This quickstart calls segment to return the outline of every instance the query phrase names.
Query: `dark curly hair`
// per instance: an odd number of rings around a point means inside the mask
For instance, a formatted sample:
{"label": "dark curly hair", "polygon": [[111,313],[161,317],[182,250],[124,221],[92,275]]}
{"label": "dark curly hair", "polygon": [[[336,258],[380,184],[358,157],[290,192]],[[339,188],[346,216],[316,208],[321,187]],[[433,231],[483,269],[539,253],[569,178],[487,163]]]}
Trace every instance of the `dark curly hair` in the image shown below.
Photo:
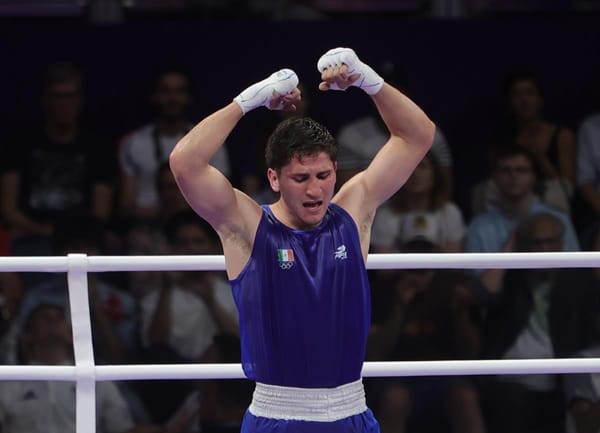
{"label": "dark curly hair", "polygon": [[291,117],[279,123],[268,139],[265,154],[266,163],[268,167],[278,171],[295,157],[300,157],[314,155],[323,152],[327,154],[334,163],[337,159],[337,145],[333,136],[323,125],[308,117]]}

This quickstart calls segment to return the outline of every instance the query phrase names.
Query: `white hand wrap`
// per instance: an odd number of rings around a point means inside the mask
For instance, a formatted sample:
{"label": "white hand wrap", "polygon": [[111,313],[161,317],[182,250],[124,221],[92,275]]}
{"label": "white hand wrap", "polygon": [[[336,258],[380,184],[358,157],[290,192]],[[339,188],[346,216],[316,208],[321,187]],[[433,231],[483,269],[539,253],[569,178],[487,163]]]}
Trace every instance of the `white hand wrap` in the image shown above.
{"label": "white hand wrap", "polygon": [[[317,66],[318,69],[322,74],[325,69],[332,67],[340,66],[345,63],[348,67],[348,75],[359,74],[361,75],[352,85],[360,88],[368,94],[373,95],[379,92],[384,82],[383,78],[378,75],[371,67],[361,61],[353,50],[349,48],[335,48],[326,52],[319,60]],[[342,90],[334,82],[329,87],[334,90]]]}
{"label": "white hand wrap", "polygon": [[[263,80],[252,85],[239,94],[234,100],[241,108],[244,114],[260,106],[265,106],[270,109],[269,104],[273,97],[273,93],[276,92],[283,96],[289,93],[297,86],[299,81],[295,72],[290,69],[281,69]],[[283,108],[283,105],[272,109],[278,110]]]}

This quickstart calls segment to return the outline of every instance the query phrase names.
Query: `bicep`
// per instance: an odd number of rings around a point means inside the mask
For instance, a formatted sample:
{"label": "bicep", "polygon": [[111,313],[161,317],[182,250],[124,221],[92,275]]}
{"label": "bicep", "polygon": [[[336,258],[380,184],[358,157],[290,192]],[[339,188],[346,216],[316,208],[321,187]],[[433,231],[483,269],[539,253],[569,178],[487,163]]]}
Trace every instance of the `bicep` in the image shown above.
{"label": "bicep", "polygon": [[425,146],[418,144],[412,144],[398,137],[392,137],[377,154],[371,163],[364,172],[364,188],[366,189],[369,202],[368,205],[372,208],[376,208],[391,197],[407,180],[429,149],[429,146]]}
{"label": "bicep", "polygon": [[196,172],[180,172],[174,171],[176,181],[182,194],[188,203],[196,212],[210,223],[214,227],[222,222],[221,220],[227,220],[235,209],[236,199],[233,187],[227,178],[220,172],[212,166],[208,165]]}

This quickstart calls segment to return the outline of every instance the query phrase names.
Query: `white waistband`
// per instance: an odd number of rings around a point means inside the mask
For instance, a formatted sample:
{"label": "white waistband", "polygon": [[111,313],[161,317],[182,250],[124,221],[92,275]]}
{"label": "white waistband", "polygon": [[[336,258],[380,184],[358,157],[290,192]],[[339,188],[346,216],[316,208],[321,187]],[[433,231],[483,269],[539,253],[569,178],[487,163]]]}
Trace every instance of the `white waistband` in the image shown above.
{"label": "white waistband", "polygon": [[367,410],[365,395],[362,379],[334,388],[301,388],[270,385],[257,383],[249,410],[255,416],[277,419],[327,422],[331,422],[361,413]]}

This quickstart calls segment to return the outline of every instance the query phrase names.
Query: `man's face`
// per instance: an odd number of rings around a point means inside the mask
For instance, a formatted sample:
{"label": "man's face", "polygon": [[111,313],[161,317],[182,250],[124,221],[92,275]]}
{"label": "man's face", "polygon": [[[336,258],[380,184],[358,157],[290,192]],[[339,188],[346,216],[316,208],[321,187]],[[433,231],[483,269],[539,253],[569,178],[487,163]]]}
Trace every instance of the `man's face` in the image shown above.
{"label": "man's face", "polygon": [[268,178],[273,191],[280,193],[283,207],[285,222],[294,228],[301,229],[310,229],[319,225],[324,216],[330,201],[333,196],[336,179],[336,165],[326,153],[322,152],[316,155],[300,157],[294,157],[288,164],[281,168],[279,173],[272,169],[268,169]]}
{"label": "man's face", "polygon": [[516,200],[534,192],[535,176],[530,161],[524,155],[516,155],[511,157],[505,158],[498,161],[494,170],[493,178],[502,197],[509,200]]}
{"label": "man's face", "polygon": [[189,93],[189,84],[187,78],[180,74],[173,72],[162,76],[157,83],[153,98],[153,102],[158,110],[159,116],[171,119],[177,119],[183,117],[191,101],[191,97]]}
{"label": "man's face", "polygon": [[194,224],[185,224],[177,229],[173,245],[173,252],[176,254],[188,254],[197,255],[216,254],[217,252],[217,248],[214,241],[212,239],[203,229]]}
{"label": "man's face", "polygon": [[70,326],[65,316],[64,311],[60,308],[52,306],[44,306],[39,308],[33,313],[29,320],[29,325],[26,332],[32,343],[38,345],[61,344],[68,346],[72,345],[72,335]]}
{"label": "man's face", "polygon": [[548,218],[544,219],[540,219],[537,223],[533,224],[528,235],[528,252],[558,252],[563,251],[563,238],[562,227],[554,220]]}
{"label": "man's face", "polygon": [[73,126],[78,120],[82,106],[82,95],[81,84],[79,80],[72,80],[51,84],[45,89],[42,100],[42,104],[47,120],[52,123],[61,126]]}

